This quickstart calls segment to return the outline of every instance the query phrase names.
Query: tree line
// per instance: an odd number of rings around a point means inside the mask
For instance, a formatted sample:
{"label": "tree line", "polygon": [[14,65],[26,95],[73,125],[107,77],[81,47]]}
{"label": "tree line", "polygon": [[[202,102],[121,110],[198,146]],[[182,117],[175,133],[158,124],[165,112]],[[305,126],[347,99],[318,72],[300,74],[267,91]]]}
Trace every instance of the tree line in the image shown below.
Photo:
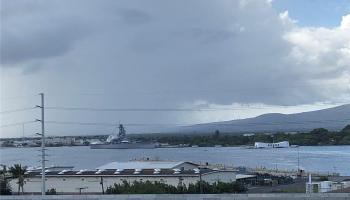
{"label": "tree line", "polygon": [[8,195],[12,194],[12,188],[10,187],[9,180],[12,179],[17,179],[17,182],[16,182],[18,186],[17,190],[18,194],[23,193],[24,181],[24,176],[26,171],[26,167],[25,167],[20,164],[16,164],[7,169],[8,168],[4,165],[2,165],[2,169],[0,169],[0,195]]}
{"label": "tree line", "polygon": [[229,182],[231,183],[218,182],[211,184],[203,181],[199,181],[195,184],[191,183],[187,186],[183,184],[179,184],[177,187],[175,186],[160,182],[154,181],[156,182],[146,181],[145,182],[139,181],[135,181],[132,183],[125,181],[120,184],[116,184],[116,183],[112,186],[108,187],[106,191],[107,194],[201,194],[199,193],[208,194],[233,193],[242,193],[247,191],[247,188],[242,184],[238,182]]}
{"label": "tree line", "polygon": [[288,133],[282,132],[271,134],[258,133],[247,136],[240,134],[239,135],[231,133],[220,133],[220,130],[216,130],[213,134],[181,134],[183,135],[176,134],[172,134],[144,135],[140,135],[136,136],[137,139],[146,141],[151,140],[156,141],[160,143],[167,143],[171,145],[177,145],[181,144],[196,145],[204,147],[209,146],[213,146],[217,145],[226,146],[254,145],[254,142],[265,142],[269,143],[283,141],[288,141],[294,145],[312,146],[323,145],[350,145],[350,125],[348,125],[340,131],[330,131],[326,129],[322,128],[315,129],[309,132],[297,133]]}

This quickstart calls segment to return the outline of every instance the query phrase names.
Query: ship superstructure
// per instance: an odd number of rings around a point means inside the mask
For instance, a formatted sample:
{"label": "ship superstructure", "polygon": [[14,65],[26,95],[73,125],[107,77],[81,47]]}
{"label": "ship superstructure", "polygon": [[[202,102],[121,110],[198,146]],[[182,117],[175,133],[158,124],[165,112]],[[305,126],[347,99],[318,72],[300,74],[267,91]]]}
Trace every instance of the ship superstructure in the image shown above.
{"label": "ship superstructure", "polygon": [[156,148],[156,143],[136,141],[129,140],[126,135],[126,132],[124,127],[121,123],[118,128],[119,129],[119,133],[117,134],[113,134],[108,137],[105,142],[90,144],[90,148],[93,149],[149,149]]}

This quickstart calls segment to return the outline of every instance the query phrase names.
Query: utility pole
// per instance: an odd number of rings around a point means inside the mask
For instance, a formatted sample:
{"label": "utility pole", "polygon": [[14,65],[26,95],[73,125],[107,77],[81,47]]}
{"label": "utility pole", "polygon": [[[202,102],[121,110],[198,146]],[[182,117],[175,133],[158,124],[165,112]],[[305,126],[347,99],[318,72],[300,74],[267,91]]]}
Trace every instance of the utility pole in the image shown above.
{"label": "utility pole", "polygon": [[42,183],[42,190],[41,192],[43,196],[44,196],[46,192],[45,173],[45,168],[46,170],[45,163],[45,136],[44,115],[44,93],[40,93],[39,95],[41,96],[41,106],[36,106],[40,108],[41,108],[41,120],[36,120],[41,122],[41,134],[39,134],[37,135],[41,135],[41,141],[42,139],[41,148],[41,159]]}
{"label": "utility pole", "polygon": [[101,181],[100,182],[102,189],[102,193],[104,196],[105,191],[104,193],[104,181],[102,175],[101,177]]}
{"label": "utility pole", "polygon": [[199,184],[200,194],[203,194],[203,190],[202,179],[201,170],[200,169],[202,168],[199,168],[199,180],[200,178]]}
{"label": "utility pole", "polygon": [[300,171],[300,157],[299,150],[299,146],[297,147],[298,153],[298,174]]}
{"label": "utility pole", "polygon": [[24,141],[25,129],[25,125],[26,124],[22,123],[22,141]]}

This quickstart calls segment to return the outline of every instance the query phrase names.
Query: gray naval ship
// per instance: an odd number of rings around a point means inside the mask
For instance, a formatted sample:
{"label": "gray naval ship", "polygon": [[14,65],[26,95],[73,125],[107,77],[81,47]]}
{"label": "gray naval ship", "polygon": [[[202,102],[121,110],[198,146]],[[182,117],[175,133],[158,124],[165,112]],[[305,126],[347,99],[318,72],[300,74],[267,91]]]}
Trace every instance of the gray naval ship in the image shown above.
{"label": "gray naval ship", "polygon": [[126,136],[126,132],[123,125],[121,123],[119,126],[119,133],[117,134],[113,134],[108,137],[105,142],[90,143],[90,148],[92,149],[152,149],[157,147],[156,143],[147,142],[133,141],[129,140]]}

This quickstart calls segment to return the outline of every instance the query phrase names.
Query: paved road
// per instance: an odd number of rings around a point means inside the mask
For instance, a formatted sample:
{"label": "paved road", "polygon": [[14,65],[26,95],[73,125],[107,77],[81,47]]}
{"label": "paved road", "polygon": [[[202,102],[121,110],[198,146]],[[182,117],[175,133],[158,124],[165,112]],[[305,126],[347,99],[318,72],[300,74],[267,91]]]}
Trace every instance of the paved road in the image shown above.
{"label": "paved road", "polygon": [[270,193],[283,192],[287,191],[301,193],[305,193],[305,188],[306,180],[304,179],[296,179],[294,183],[290,184],[277,185],[273,186],[266,186],[252,187],[248,189],[248,193]]}

